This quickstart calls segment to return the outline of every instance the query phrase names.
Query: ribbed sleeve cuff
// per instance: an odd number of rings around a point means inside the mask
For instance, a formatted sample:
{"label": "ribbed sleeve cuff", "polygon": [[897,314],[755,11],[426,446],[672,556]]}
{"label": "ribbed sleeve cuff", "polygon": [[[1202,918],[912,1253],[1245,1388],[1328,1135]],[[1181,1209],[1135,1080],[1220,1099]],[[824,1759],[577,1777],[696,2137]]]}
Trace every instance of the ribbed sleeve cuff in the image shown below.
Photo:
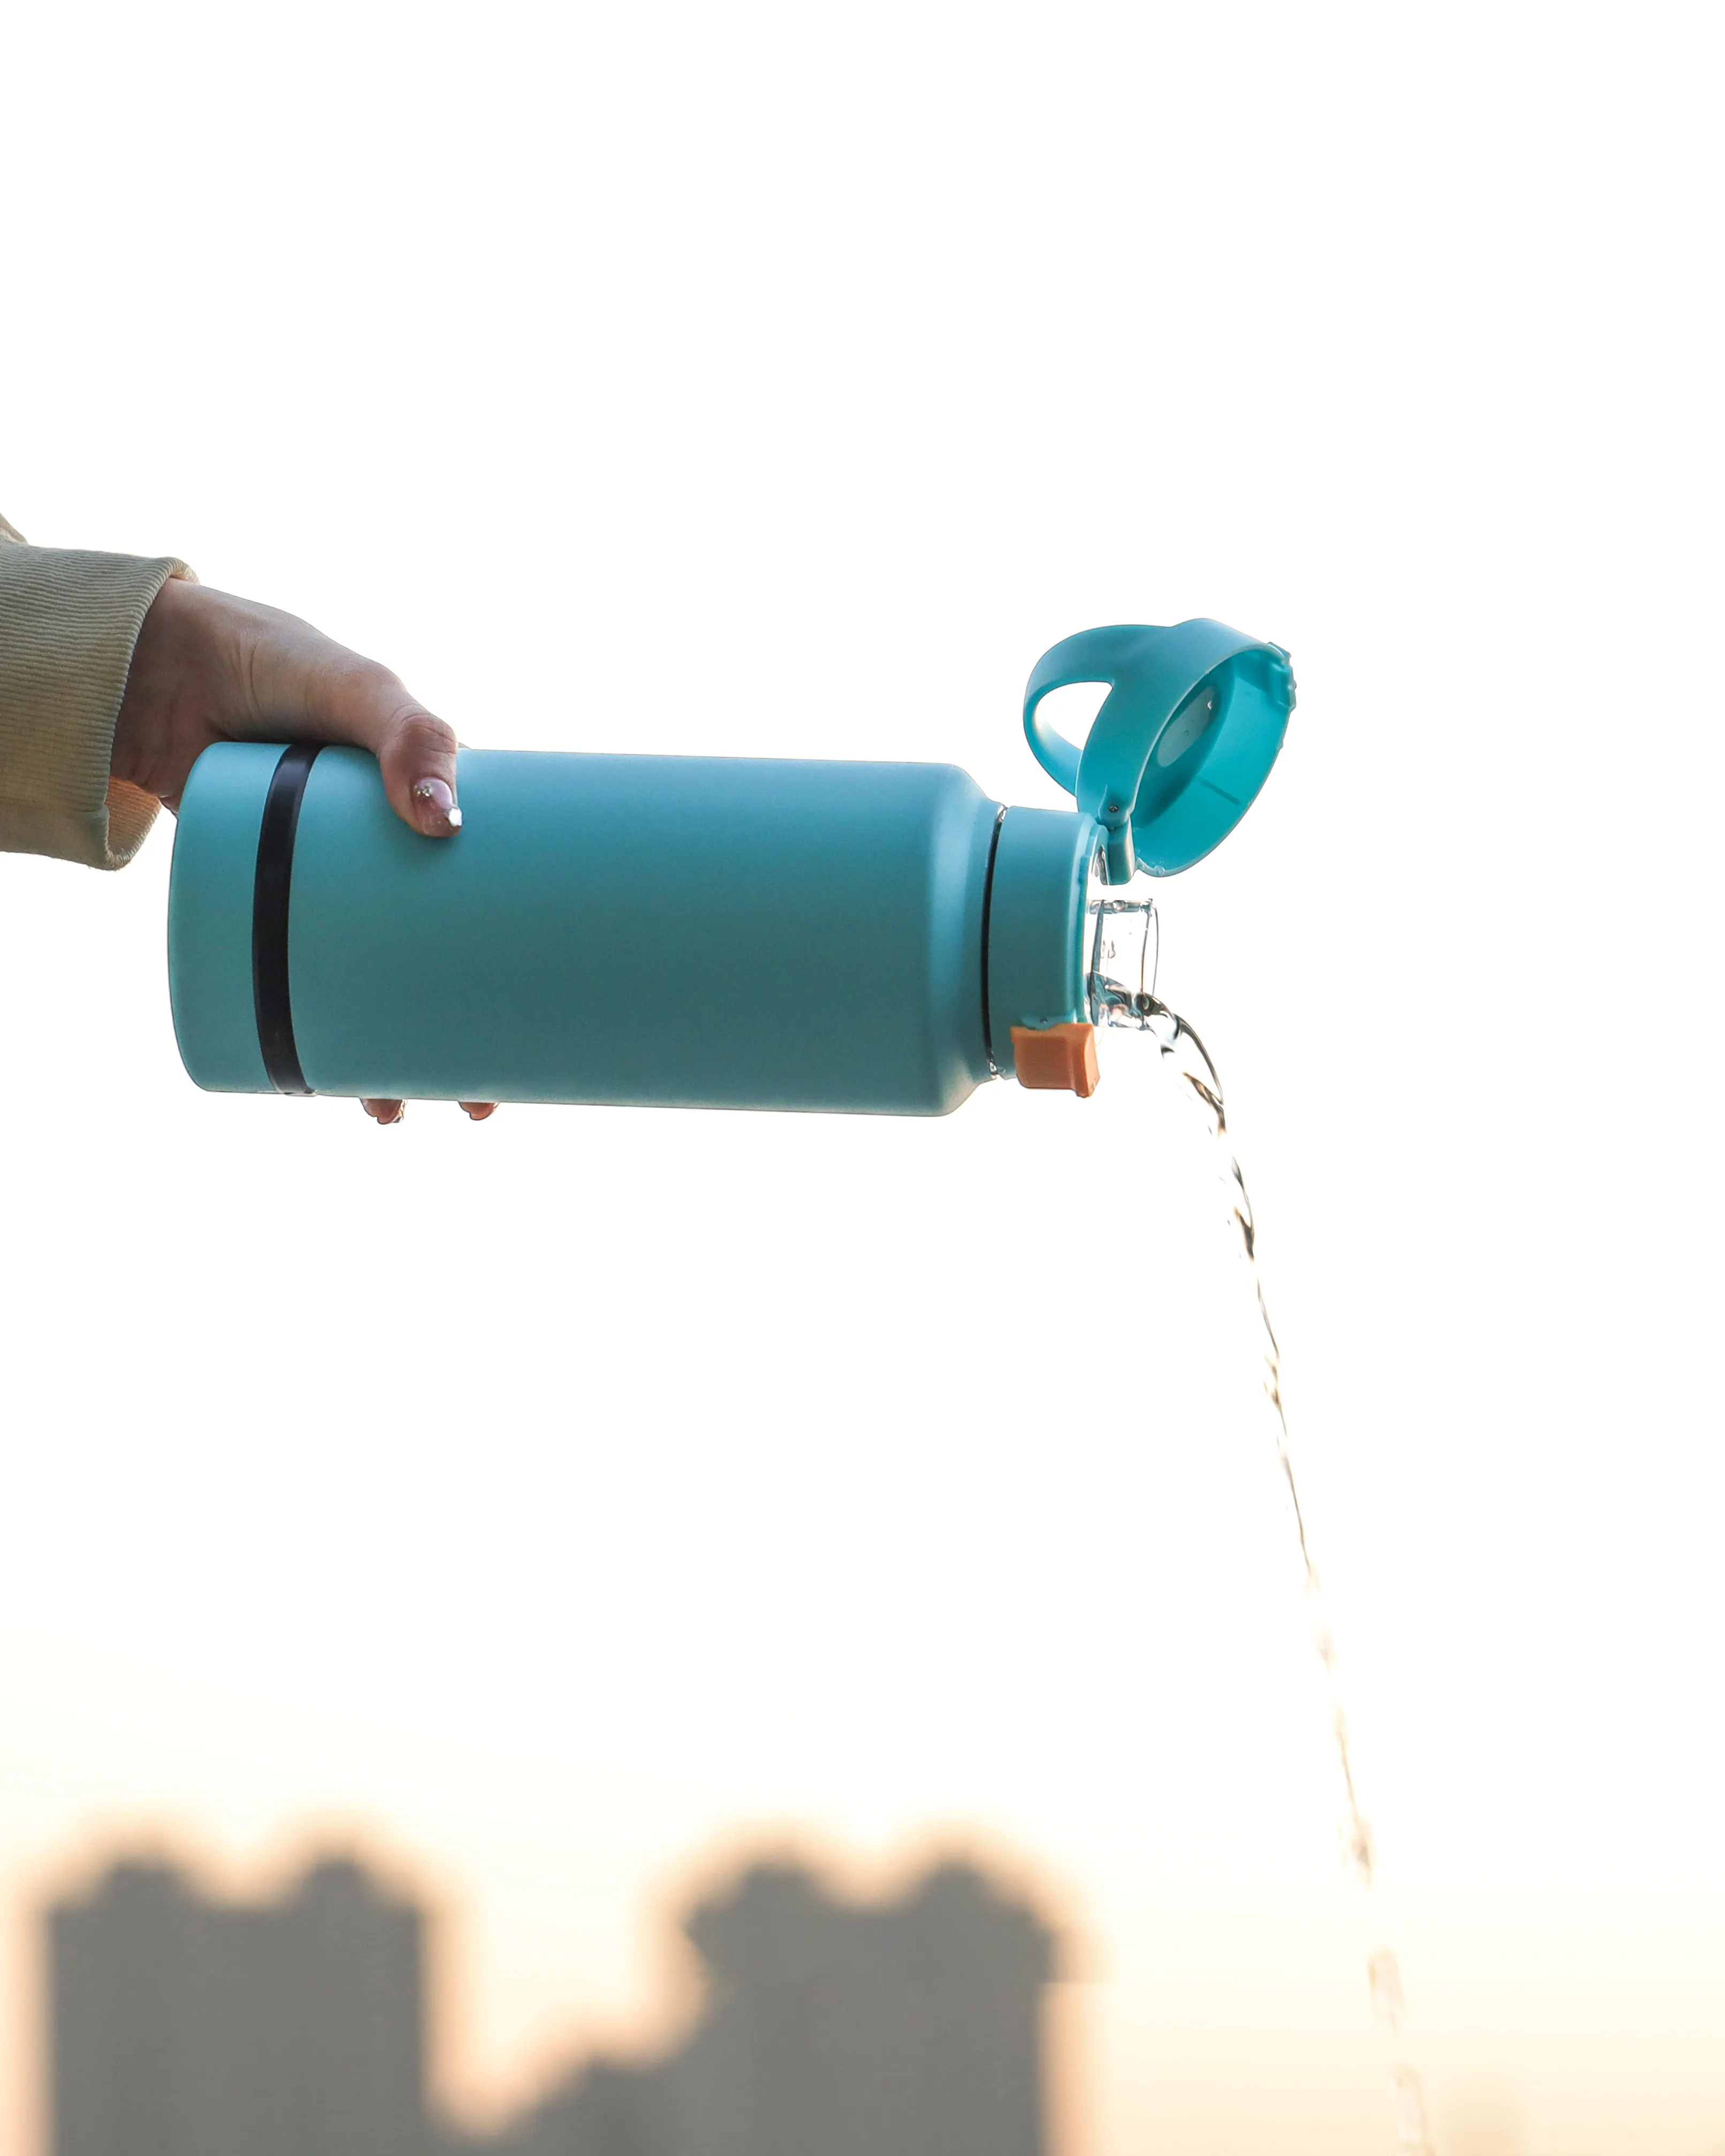
{"label": "ribbed sleeve cuff", "polygon": [[159,806],[152,796],[110,777],[114,727],[144,615],[168,578],[192,574],[178,560],[31,547],[0,540],[0,850],[53,855],[104,870],[121,867],[137,852]]}

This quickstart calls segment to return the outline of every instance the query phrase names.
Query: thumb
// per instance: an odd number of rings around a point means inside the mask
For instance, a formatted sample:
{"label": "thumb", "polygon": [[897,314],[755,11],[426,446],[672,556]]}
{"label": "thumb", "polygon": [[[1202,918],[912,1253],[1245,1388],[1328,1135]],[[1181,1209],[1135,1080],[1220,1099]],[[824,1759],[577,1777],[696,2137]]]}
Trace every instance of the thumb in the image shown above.
{"label": "thumb", "polygon": [[452,726],[417,705],[408,704],[391,715],[374,745],[389,805],[403,821],[427,837],[446,838],[459,829],[463,819],[457,798],[457,741]]}

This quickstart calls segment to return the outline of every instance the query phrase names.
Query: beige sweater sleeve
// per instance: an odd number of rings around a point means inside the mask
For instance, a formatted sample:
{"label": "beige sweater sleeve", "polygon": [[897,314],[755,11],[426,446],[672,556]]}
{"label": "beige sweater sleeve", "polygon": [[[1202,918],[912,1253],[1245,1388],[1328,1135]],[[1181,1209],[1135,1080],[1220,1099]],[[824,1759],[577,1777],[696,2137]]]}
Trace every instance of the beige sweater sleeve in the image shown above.
{"label": "beige sweater sleeve", "polygon": [[178,560],[33,547],[0,516],[0,850],[48,855],[107,870],[123,866],[139,849],[158,811],[153,796],[110,777],[113,733],[138,633],[148,608],[168,578],[192,574]]}

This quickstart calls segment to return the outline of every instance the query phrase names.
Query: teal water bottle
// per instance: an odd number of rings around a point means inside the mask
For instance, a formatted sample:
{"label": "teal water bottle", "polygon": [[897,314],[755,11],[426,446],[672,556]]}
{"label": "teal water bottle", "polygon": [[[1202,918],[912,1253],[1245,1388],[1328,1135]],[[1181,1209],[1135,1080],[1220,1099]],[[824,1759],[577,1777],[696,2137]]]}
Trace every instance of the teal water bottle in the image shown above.
{"label": "teal water bottle", "polygon": [[[182,798],[171,885],[168,960],[176,1035],[189,1075],[208,1090],[303,1095],[941,1114],[993,1075],[1087,1093],[1096,1082],[1093,1025],[1121,1002],[1099,953],[1107,887],[1189,866],[1231,830],[1268,777],[1293,706],[1293,680],[1283,651],[1202,619],[1169,628],[1103,628],[1065,640],[1039,661],[1025,694],[1024,728],[1040,762],[1076,800],[1071,812],[1001,807],[952,765],[465,751],[459,762],[464,828],[450,840],[427,843],[391,814],[372,759],[355,749],[218,744],[198,759]],[[1082,749],[1051,731],[1038,708],[1050,690],[1086,680],[1111,685]]]}

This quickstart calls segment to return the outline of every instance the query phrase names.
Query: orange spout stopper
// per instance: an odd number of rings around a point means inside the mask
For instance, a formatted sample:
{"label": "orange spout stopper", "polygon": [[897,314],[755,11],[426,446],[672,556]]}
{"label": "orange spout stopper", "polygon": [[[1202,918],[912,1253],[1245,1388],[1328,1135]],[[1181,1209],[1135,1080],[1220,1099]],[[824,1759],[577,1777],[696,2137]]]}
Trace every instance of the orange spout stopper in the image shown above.
{"label": "orange spout stopper", "polygon": [[1066,1022],[1039,1029],[1014,1025],[1010,1029],[1016,1075],[1019,1084],[1032,1090],[1062,1090],[1087,1099],[1097,1089],[1100,1075],[1093,1024],[1082,1022]]}

